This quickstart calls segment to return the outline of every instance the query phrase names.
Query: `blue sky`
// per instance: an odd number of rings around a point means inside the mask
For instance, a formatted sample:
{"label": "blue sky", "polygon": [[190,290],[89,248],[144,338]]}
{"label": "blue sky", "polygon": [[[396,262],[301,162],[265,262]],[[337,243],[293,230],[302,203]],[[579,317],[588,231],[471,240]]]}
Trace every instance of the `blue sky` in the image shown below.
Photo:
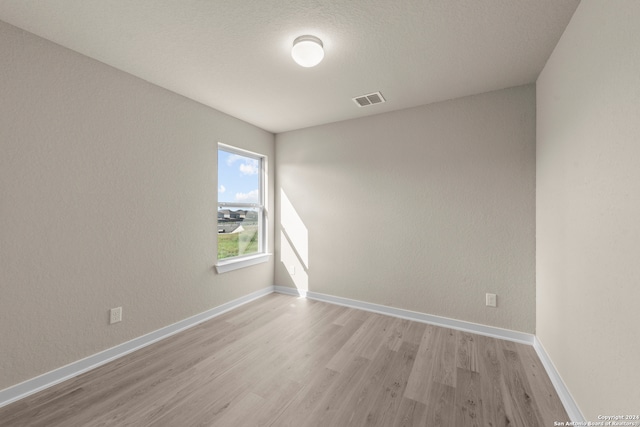
{"label": "blue sky", "polygon": [[226,202],[257,203],[259,192],[259,160],[224,151],[220,149],[218,152],[218,202]]}

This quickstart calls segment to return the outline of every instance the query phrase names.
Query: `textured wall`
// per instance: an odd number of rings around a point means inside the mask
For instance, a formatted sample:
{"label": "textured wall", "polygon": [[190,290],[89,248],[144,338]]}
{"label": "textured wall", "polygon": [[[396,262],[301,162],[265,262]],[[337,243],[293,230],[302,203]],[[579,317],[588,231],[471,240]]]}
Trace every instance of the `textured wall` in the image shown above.
{"label": "textured wall", "polygon": [[[0,385],[2,389],[273,284],[273,264],[267,263],[219,276],[214,273],[216,230],[216,148],[219,141],[273,156],[273,135],[10,26],[0,22],[0,226]],[[109,307],[123,306],[123,323],[107,325]]]}
{"label": "textured wall", "polygon": [[[301,287],[318,292],[530,333],[534,332],[535,269],[535,86],[525,86],[379,115],[276,135],[276,207],[276,285]],[[485,307],[485,292],[498,294],[498,309]]]}
{"label": "textured wall", "polygon": [[640,351],[640,323],[638,319],[640,299],[640,226],[640,72],[640,24],[640,3],[635,0],[622,0],[614,2],[582,1],[537,83],[537,334],[587,419],[596,422],[598,415],[640,414],[640,393],[638,367]]}

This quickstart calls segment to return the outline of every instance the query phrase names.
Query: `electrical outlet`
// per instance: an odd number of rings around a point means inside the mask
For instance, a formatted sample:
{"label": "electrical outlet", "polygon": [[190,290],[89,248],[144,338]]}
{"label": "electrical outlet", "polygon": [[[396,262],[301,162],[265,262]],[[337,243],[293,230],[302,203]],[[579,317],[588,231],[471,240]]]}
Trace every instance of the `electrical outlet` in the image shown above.
{"label": "electrical outlet", "polygon": [[290,265],[289,268],[289,274],[291,275],[295,275],[295,265]]}
{"label": "electrical outlet", "polygon": [[112,308],[110,311],[110,319],[109,323],[112,324],[122,321],[122,307],[118,307],[116,308]]}
{"label": "electrical outlet", "polygon": [[497,298],[496,294],[486,293],[486,306],[492,307],[496,307],[497,305]]}

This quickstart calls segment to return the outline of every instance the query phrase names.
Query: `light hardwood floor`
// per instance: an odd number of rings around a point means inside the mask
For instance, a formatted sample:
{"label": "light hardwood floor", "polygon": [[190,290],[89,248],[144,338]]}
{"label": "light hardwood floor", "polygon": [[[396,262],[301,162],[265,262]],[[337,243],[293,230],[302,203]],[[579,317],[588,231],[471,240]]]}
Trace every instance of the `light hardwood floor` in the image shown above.
{"label": "light hardwood floor", "polygon": [[0,409],[0,426],[290,426],[430,426],[553,426],[553,421],[567,421],[568,417],[537,356],[530,346],[290,296],[271,294],[89,372]]}

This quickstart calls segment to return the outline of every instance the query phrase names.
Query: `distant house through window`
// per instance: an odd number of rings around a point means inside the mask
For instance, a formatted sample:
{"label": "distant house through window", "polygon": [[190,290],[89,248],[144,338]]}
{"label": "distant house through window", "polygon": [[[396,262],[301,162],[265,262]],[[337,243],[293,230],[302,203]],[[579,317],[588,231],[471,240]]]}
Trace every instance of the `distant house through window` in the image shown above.
{"label": "distant house through window", "polygon": [[260,155],[222,144],[218,144],[218,199],[217,222],[218,241],[217,256],[218,260],[223,260],[243,257],[265,253],[265,230],[264,181],[265,157]]}

